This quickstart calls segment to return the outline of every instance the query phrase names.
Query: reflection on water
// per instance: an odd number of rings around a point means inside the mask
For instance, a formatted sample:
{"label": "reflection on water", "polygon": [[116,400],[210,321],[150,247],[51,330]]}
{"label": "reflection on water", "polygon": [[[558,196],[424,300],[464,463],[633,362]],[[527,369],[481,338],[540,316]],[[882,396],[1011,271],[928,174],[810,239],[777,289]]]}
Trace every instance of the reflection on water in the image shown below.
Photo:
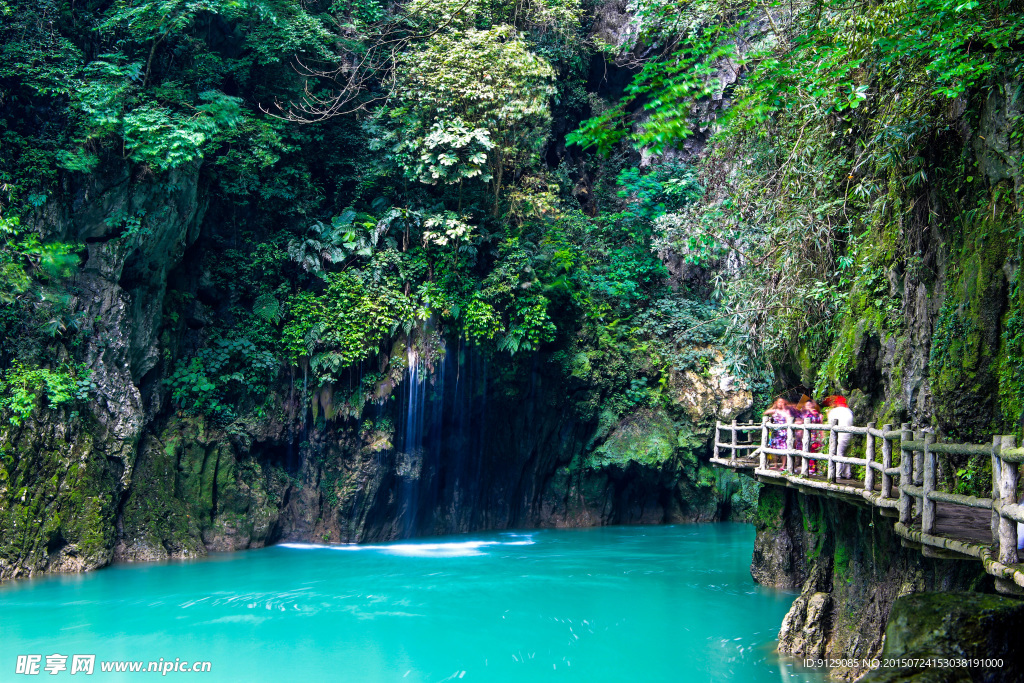
{"label": "reflection on water", "polygon": [[[324,545],[292,543],[186,563],[116,567],[85,576],[50,577],[0,586],[0,681],[11,677],[19,654],[97,654],[97,660],[210,660],[214,665],[205,680],[498,681],[822,681],[821,673],[796,670],[794,662],[774,655],[776,632],[794,596],[755,586],[748,573],[754,530],[743,524],[611,528],[482,534],[376,545]],[[116,679],[96,672],[97,680]]]}

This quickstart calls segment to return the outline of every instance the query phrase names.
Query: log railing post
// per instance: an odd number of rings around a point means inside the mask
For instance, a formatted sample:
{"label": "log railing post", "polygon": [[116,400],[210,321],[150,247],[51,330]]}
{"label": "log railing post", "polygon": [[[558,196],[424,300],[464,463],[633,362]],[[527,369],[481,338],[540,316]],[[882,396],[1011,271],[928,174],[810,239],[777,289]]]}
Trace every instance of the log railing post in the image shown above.
{"label": "log railing post", "polygon": [[866,437],[865,464],[865,474],[864,487],[866,491],[872,492],[874,484],[874,469],[873,469],[875,450],[875,436],[869,431],[876,427],[874,422],[868,422],[867,426],[868,430]]}
{"label": "log railing post", "polygon": [[934,441],[934,435],[927,432],[924,436],[923,463],[924,468],[923,479],[922,520],[922,533],[933,534],[935,519],[936,503],[927,496],[935,490],[936,484],[936,454],[929,448]]}
{"label": "log railing post", "polygon": [[[1005,516],[1001,515],[999,529],[999,559],[1002,564],[1017,564],[1017,527],[1014,521]],[[1003,460],[1000,469],[1000,501],[1002,506],[1012,505],[1016,503],[1016,493],[1018,477],[1018,464]],[[1001,450],[1014,449],[1016,438],[1011,435],[1000,436],[1000,444]]]}
{"label": "log railing post", "polygon": [[786,472],[792,474],[794,465],[792,452],[794,431],[793,428],[793,419],[791,415],[787,415],[786,422],[786,445],[785,468]]}
{"label": "log railing post", "polygon": [[[802,435],[800,447],[800,451],[809,452],[811,447],[811,433],[808,427],[808,423],[805,421],[802,427]],[[805,454],[802,458],[802,462],[801,473],[805,476],[809,476],[810,466],[812,460],[807,456]]]}
{"label": "log railing post", "polygon": [[[913,452],[913,484],[917,486],[923,485],[923,450]],[[921,429],[913,432],[913,440],[918,441],[923,440],[924,433]]]}
{"label": "log railing post", "polygon": [[716,423],[713,440],[713,458],[717,460],[720,458],[720,450],[718,445],[720,437],[721,426],[721,422],[716,420]]}
{"label": "log railing post", "polygon": [[[992,467],[992,486],[991,493],[993,502],[999,501],[1001,497],[1000,489],[1001,469],[1002,460],[1000,456],[1001,450],[1001,437],[995,434],[992,441],[991,461]],[[999,545],[1000,513],[993,507],[991,521],[991,528],[993,544]]]}
{"label": "log railing post", "polygon": [[737,429],[737,421],[734,419],[731,426],[732,428],[732,435],[731,442],[732,446],[731,461],[732,466],[736,466],[738,436]]}
{"label": "log railing post", "polygon": [[912,468],[913,452],[903,446],[912,439],[912,433],[909,429],[909,423],[903,423],[901,430],[901,456],[900,467],[899,500],[898,508],[900,522],[905,525],[909,525],[912,519],[911,512],[912,508],[910,495],[906,488],[912,484]]}
{"label": "log railing post", "polygon": [[837,455],[837,442],[838,434],[835,428],[837,424],[835,420],[831,420],[829,424],[829,440],[827,466],[827,482],[836,483],[837,465],[833,458]]}
{"label": "log railing post", "polygon": [[[923,485],[923,450],[914,449],[912,452],[912,474],[911,481],[913,485],[919,487]],[[917,517],[921,515],[921,500],[916,497],[912,497],[913,516]],[[922,441],[924,437],[924,432],[920,430],[914,430],[913,435],[913,441]]]}
{"label": "log railing post", "polygon": [[768,428],[767,426],[768,420],[767,416],[762,418],[761,439],[761,447],[759,452],[760,458],[759,467],[763,470],[768,470],[768,465],[767,454],[765,450],[768,446],[769,441],[768,436]]}
{"label": "log railing post", "polygon": [[[882,447],[882,468],[883,468],[881,488],[881,498],[887,499],[892,497],[892,476],[885,471],[892,467],[892,442],[891,437],[883,436]],[[892,424],[885,424],[882,428],[883,434],[887,433],[892,429]]]}

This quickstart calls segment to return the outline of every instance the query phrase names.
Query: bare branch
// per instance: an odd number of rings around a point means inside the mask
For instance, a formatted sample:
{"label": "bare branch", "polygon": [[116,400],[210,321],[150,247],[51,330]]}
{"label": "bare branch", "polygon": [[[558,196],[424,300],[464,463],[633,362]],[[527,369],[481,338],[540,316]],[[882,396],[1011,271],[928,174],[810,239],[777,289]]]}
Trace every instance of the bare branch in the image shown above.
{"label": "bare branch", "polygon": [[[329,68],[318,68],[296,56],[294,69],[305,81],[302,95],[298,101],[285,104],[273,103],[272,108],[259,104],[260,110],[273,117],[301,124],[317,123],[332,118],[367,110],[375,103],[387,99],[387,94],[362,100],[361,96],[375,83],[393,83],[395,78],[394,70],[398,54],[414,41],[426,40],[446,29],[458,16],[462,15],[472,0],[464,0],[461,6],[444,22],[428,33],[412,34],[408,32],[406,20],[412,15],[403,14],[381,25],[376,35],[359,41],[370,46],[358,57],[355,50],[345,50],[339,56],[338,63]],[[316,83],[326,80],[332,94],[321,96],[310,90],[310,82]],[[339,34],[347,28],[339,23]]]}

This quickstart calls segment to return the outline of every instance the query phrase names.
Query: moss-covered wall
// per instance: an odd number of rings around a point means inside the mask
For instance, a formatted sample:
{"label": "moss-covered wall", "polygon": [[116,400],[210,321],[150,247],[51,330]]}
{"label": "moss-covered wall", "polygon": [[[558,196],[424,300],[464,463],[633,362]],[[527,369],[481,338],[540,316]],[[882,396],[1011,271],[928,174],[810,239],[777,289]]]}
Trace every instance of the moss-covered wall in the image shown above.
{"label": "moss-covered wall", "polygon": [[210,428],[202,418],[173,418],[160,434],[147,435],[140,448],[131,486],[120,510],[119,531],[116,559],[134,561],[203,555],[208,550],[223,551],[262,546],[272,540],[283,495],[290,482],[284,470],[260,458],[259,449],[241,453],[224,431]]}
{"label": "moss-covered wall", "polygon": [[110,561],[116,532],[115,522],[126,466],[119,453],[103,448],[111,444],[99,442],[88,428],[98,426],[71,419],[62,411],[38,414],[18,427],[8,426],[0,430],[0,580],[43,571],[81,571],[101,566]]}
{"label": "moss-covered wall", "polygon": [[1000,375],[1002,326],[1009,307],[1007,276],[1003,269],[1008,257],[1008,225],[987,218],[971,228],[962,247],[953,254],[945,278],[945,294],[942,307],[935,325],[930,354],[930,384],[933,397],[935,421],[949,436],[971,441],[983,441],[1011,425],[1012,417],[1003,413],[1000,398]]}
{"label": "moss-covered wall", "polygon": [[963,129],[948,129],[935,138],[927,156],[928,182],[911,183],[905,178],[891,178],[887,196],[874,213],[865,217],[867,228],[863,235],[850,237],[851,264],[846,281],[849,288],[828,340],[810,339],[793,350],[792,373],[822,394],[838,391],[848,394],[858,422],[902,423],[934,427],[940,435],[963,441],[984,442],[995,433],[1022,433],[1024,348],[1022,301],[1018,284],[1022,221],[1015,199],[1022,171],[1012,160],[1021,158],[1018,129],[1021,119],[1018,82],[995,86],[978,110],[965,115]]}
{"label": "moss-covered wall", "polygon": [[[801,591],[781,627],[779,651],[801,657],[865,660],[879,655],[892,604],[901,596],[924,591],[950,591],[993,592],[992,580],[978,562],[925,558],[918,549],[905,547],[894,531],[892,518],[880,516],[878,509],[825,496],[804,494],[785,488],[766,484],[761,490],[756,526],[757,534],[751,572],[760,584]],[[848,680],[864,672],[862,668],[836,668],[831,675]]]}

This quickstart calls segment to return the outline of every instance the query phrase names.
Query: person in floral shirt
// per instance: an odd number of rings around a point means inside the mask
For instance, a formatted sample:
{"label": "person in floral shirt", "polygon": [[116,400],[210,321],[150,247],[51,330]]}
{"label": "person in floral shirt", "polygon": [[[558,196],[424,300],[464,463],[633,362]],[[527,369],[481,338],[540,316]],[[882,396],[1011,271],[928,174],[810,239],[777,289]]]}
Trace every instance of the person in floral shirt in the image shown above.
{"label": "person in floral shirt", "polygon": [[[794,420],[799,417],[799,413],[795,410],[795,405],[782,398],[778,398],[772,404],[763,414],[769,418],[769,423],[776,425],[785,425],[788,419]],[[776,449],[784,449],[791,446],[787,443],[787,431],[784,426],[783,428],[771,428],[771,435],[769,444],[769,448]]]}

